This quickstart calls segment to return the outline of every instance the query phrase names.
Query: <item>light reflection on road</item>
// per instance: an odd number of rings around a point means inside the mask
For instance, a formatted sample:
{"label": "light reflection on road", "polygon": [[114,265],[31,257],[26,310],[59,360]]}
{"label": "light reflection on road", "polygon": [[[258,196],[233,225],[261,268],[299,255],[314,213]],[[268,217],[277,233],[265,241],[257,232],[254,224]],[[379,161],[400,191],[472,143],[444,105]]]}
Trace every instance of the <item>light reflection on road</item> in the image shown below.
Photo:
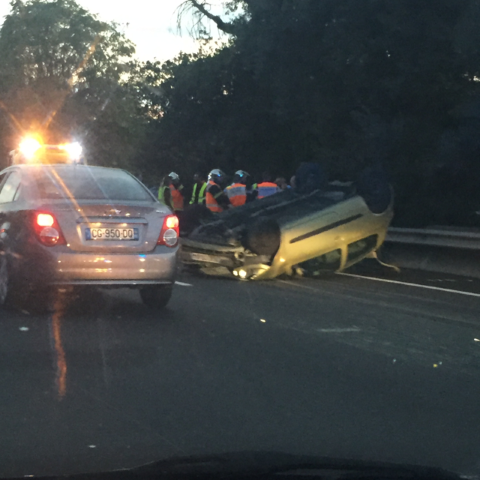
{"label": "light reflection on road", "polygon": [[61,298],[55,302],[55,309],[51,316],[51,330],[53,341],[56,364],[56,384],[58,395],[58,399],[62,400],[66,394],[67,387],[66,383],[67,377],[67,364],[65,352],[62,341],[61,328],[61,323],[64,311],[64,306]]}

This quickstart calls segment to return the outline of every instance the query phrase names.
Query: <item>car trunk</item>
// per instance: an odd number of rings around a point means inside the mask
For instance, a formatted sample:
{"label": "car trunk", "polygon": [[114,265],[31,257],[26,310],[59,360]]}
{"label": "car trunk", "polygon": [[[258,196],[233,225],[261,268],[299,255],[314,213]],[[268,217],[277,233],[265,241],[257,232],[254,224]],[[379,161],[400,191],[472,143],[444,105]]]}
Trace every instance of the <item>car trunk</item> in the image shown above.
{"label": "car trunk", "polygon": [[70,202],[56,201],[44,204],[40,209],[48,211],[55,215],[69,248],[79,252],[98,252],[107,251],[111,253],[147,253],[155,249],[160,233],[165,215],[169,212],[166,208],[154,202],[140,202],[104,203],[96,201],[80,201],[74,204]]}

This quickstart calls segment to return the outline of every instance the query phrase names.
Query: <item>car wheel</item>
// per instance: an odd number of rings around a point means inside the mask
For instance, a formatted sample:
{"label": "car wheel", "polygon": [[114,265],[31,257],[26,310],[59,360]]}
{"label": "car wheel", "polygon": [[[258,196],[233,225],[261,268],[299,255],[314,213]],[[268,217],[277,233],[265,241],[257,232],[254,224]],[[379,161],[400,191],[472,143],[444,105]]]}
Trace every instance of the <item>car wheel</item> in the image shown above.
{"label": "car wheel", "polygon": [[42,288],[36,288],[26,294],[22,302],[25,306],[25,309],[30,312],[35,314],[42,315],[51,313],[55,311],[55,302],[56,298],[53,289],[44,287]]}
{"label": "car wheel", "polygon": [[8,268],[6,256],[2,255],[0,258],[0,306],[6,306],[8,302],[9,294],[9,286],[10,284]]}
{"label": "car wheel", "polygon": [[281,234],[279,226],[276,221],[267,219],[258,221],[249,227],[247,231],[245,246],[257,255],[268,255],[273,256],[277,252],[280,245]]}
{"label": "car wheel", "polygon": [[147,286],[140,289],[140,293],[143,303],[150,308],[155,309],[161,309],[165,307],[168,303],[171,297],[172,293],[172,285],[150,285],[152,286]]}

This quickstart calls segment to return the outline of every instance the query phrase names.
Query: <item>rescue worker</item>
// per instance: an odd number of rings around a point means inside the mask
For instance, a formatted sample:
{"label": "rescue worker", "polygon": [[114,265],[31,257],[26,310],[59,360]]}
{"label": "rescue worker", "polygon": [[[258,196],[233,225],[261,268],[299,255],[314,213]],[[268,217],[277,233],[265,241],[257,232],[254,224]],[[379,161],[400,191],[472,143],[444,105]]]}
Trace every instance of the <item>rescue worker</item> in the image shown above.
{"label": "rescue worker", "polygon": [[196,173],[194,176],[194,184],[191,199],[189,203],[190,205],[199,204],[205,204],[206,194],[207,183],[206,183],[204,175],[200,173]]}
{"label": "rescue worker", "polygon": [[219,169],[213,169],[208,176],[208,184],[206,190],[206,207],[213,213],[220,213],[225,210],[229,208],[231,204],[228,197],[223,190],[221,186],[225,178],[225,174]]}
{"label": "rescue worker", "polygon": [[247,200],[247,179],[250,175],[248,173],[242,170],[238,170],[235,174],[233,179],[233,183],[228,187],[225,190],[230,202],[233,207],[237,207],[245,204]]}
{"label": "rescue worker", "polygon": [[279,192],[279,188],[278,188],[277,184],[272,181],[272,177],[269,172],[264,172],[262,176],[262,182],[257,185],[256,192],[256,198],[261,199]]}
{"label": "rescue worker", "polygon": [[184,205],[184,200],[183,195],[181,192],[184,188],[180,181],[180,177],[175,172],[171,172],[168,176],[165,177],[159,189],[158,197],[159,201],[163,203],[175,211],[183,211]]}
{"label": "rescue worker", "polygon": [[291,188],[287,183],[285,178],[283,177],[278,177],[275,181],[275,183],[279,189],[280,190],[282,191]]}
{"label": "rescue worker", "polygon": [[165,176],[162,180],[158,191],[158,200],[165,205],[172,209],[173,209],[173,206],[171,200],[171,195],[170,186],[171,180],[169,176]]}

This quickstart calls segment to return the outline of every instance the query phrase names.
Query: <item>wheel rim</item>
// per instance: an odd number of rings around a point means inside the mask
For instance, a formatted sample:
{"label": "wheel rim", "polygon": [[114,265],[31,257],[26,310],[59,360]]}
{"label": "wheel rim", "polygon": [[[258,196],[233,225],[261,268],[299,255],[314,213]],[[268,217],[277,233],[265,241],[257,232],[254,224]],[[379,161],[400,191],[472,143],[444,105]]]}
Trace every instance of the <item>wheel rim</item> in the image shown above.
{"label": "wheel rim", "polygon": [[0,256],[0,305],[4,305],[7,297],[8,291],[8,273],[7,264],[6,260],[4,256]]}

